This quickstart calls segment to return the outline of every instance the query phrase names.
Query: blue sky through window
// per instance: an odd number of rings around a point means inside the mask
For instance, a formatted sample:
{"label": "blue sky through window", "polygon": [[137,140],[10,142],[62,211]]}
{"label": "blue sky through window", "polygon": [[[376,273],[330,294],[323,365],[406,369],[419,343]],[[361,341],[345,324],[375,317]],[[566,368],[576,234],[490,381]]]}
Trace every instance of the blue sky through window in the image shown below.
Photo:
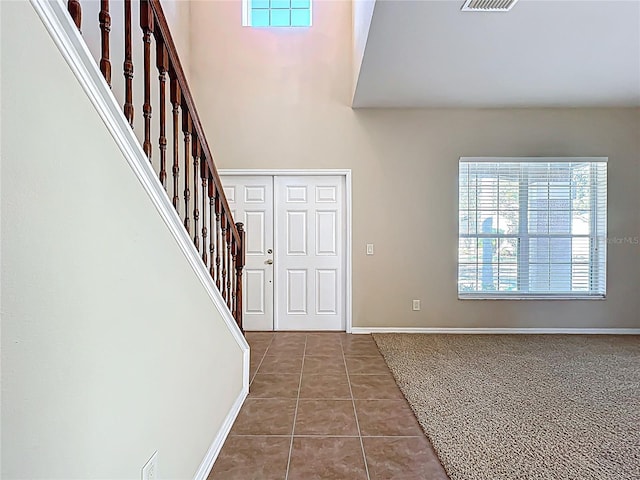
{"label": "blue sky through window", "polygon": [[250,13],[248,25],[255,27],[307,27],[311,26],[311,0],[246,0],[246,6]]}

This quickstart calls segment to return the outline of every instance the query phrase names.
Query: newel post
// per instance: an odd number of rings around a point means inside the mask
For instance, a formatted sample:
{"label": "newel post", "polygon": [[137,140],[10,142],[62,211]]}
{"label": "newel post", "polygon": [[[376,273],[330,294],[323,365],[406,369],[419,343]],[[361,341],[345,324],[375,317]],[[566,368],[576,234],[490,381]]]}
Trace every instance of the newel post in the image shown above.
{"label": "newel post", "polygon": [[236,301],[236,320],[242,332],[244,333],[242,317],[243,317],[243,309],[242,302],[243,304],[242,287],[242,272],[245,262],[245,232],[243,223],[238,222],[236,225],[239,235],[240,242],[237,247],[236,268],[236,290],[237,294]]}

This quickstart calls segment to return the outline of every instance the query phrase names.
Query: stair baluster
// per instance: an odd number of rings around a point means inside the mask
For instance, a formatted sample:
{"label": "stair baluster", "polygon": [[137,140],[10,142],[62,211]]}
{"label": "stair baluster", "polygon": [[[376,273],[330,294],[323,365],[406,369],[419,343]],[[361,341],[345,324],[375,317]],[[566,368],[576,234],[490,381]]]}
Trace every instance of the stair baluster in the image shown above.
{"label": "stair baluster", "polygon": [[184,143],[184,200],[185,204],[184,208],[185,214],[184,221],[184,225],[188,233],[190,234],[190,220],[189,213],[190,189],[189,185],[190,173],[189,169],[190,161],[190,141],[192,129],[191,117],[190,116],[183,97],[182,112]]}
{"label": "stair baluster", "polygon": [[111,28],[111,18],[109,12],[109,0],[101,0],[101,9],[99,13],[99,21],[101,33],[101,50],[100,69],[108,85],[111,87],[111,67],[109,55],[110,45],[109,35]]}
{"label": "stair baluster", "polygon": [[67,9],[71,17],[79,31],[81,32],[81,26],[82,12],[81,5],[79,0],[68,0]]}
{"label": "stair baluster", "polygon": [[168,70],[168,55],[158,28],[155,30],[156,44],[156,61],[159,74],[159,122],[160,128],[159,135],[160,167],[159,178],[162,185],[166,191],[166,151],[167,147],[166,128],[166,74]]}
{"label": "stair baluster", "polygon": [[[208,266],[208,258],[207,251],[208,247],[207,240],[208,233],[207,222],[208,215],[207,214],[207,191],[208,171],[205,157],[201,157],[200,172],[202,199],[202,259],[205,266]],[[202,155],[201,150],[200,153]]]}
{"label": "stair baluster", "polygon": [[179,163],[179,107],[181,103],[181,92],[174,69],[170,69],[169,73],[170,77],[170,100],[172,104],[173,126],[173,166],[172,170],[173,178],[173,205],[179,216],[179,176],[180,172]]}
{"label": "stair baluster", "polygon": [[211,277],[215,280],[214,245],[217,234],[215,227],[216,223],[215,202],[215,188],[211,172],[207,168],[208,178],[208,186],[209,208],[209,230],[210,234],[209,247],[209,253],[210,265],[209,272]]}
{"label": "stair baluster", "polygon": [[216,284],[219,290],[222,292],[221,283],[221,262],[220,251],[222,247],[222,240],[223,234],[220,216],[221,209],[220,196],[220,192],[216,187],[215,205],[216,227]]}
{"label": "stair baluster", "polygon": [[226,215],[227,224],[226,241],[226,247],[227,267],[228,271],[227,280],[227,304],[230,309],[232,308],[233,295],[232,288],[232,283],[231,279],[233,270],[231,251],[232,246],[231,241],[231,225],[233,225],[230,220],[231,216],[227,210]]}
{"label": "stair baluster", "polygon": [[225,214],[221,220],[221,241],[220,248],[222,251],[222,284],[221,291],[223,299],[228,300],[227,291],[227,264],[226,247],[225,249],[227,238],[227,223],[226,212],[222,212]]}
{"label": "stair baluster", "polygon": [[193,232],[194,233],[193,240],[196,250],[200,251],[200,240],[199,236],[201,232],[199,230],[199,219],[200,215],[198,197],[198,180],[200,173],[199,168],[200,146],[197,136],[194,133],[193,140],[193,146],[192,150],[193,162],[193,201],[194,205],[193,214],[194,225]]}
{"label": "stair baluster", "polygon": [[125,43],[125,49],[123,67],[125,82],[125,101],[123,110],[124,114],[130,125],[133,129],[134,113],[134,108],[132,96],[133,88],[134,65],[132,59],[132,46],[131,23],[131,0],[124,0],[124,21]]}
{"label": "stair baluster", "polygon": [[144,128],[144,136],[143,149],[150,162],[152,154],[151,137],[151,117],[152,113],[151,98],[151,68],[150,64],[151,48],[151,35],[154,29],[153,13],[148,0],[140,0],[140,25],[143,31],[144,71],[144,102],[143,106]]}

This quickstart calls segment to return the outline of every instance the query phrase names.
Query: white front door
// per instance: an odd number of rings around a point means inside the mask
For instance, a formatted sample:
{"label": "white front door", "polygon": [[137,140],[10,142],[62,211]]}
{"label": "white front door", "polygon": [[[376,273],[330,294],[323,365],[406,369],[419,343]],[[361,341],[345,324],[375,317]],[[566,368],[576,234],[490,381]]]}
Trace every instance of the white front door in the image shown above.
{"label": "white front door", "polygon": [[277,176],[269,175],[251,176],[222,174],[221,178],[234,218],[244,223],[246,232],[246,263],[243,276],[243,319],[245,330],[345,330],[346,322],[345,293],[345,214],[344,210],[345,180],[344,176]]}
{"label": "white front door", "polygon": [[246,233],[245,262],[243,273],[243,323],[245,330],[273,330],[273,247],[273,178],[269,176],[229,176],[222,178],[225,193],[235,221],[244,223]]}
{"label": "white front door", "polygon": [[277,176],[274,184],[276,248],[276,330],[345,330],[344,285],[344,215],[343,211],[344,177],[336,176],[312,176],[284,177]]}

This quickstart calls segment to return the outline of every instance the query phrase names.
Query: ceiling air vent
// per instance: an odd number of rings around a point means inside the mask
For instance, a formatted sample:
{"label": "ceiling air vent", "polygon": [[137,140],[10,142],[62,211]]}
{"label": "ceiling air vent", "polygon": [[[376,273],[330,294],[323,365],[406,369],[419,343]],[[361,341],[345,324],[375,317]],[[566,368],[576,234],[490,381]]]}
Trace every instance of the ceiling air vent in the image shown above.
{"label": "ceiling air vent", "polygon": [[488,12],[502,12],[509,11],[518,0],[466,0],[461,9],[463,11]]}

